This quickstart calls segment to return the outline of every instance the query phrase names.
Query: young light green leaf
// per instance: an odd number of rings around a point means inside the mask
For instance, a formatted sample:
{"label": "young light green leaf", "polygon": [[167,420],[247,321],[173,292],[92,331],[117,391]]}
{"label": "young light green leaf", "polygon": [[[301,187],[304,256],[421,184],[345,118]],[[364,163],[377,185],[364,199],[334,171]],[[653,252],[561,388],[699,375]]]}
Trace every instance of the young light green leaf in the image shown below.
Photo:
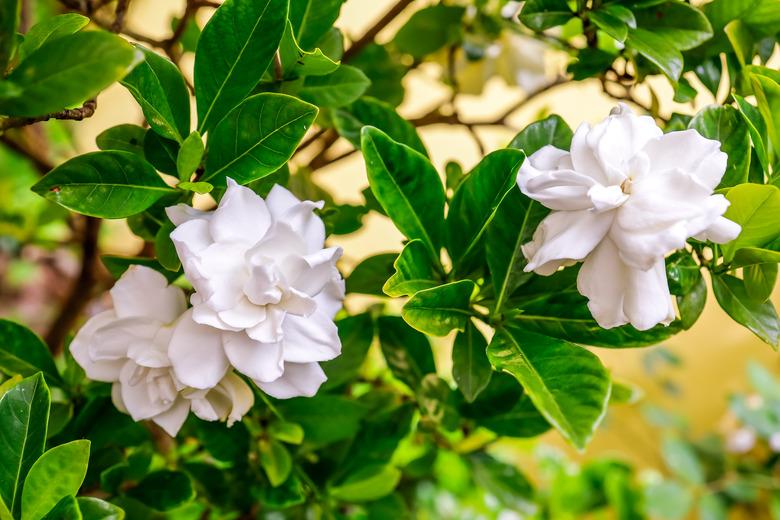
{"label": "young light green leaf", "polygon": [[266,69],[271,62],[282,37],[288,10],[288,0],[226,0],[212,16],[199,38],[194,68],[195,90],[199,123],[198,130],[203,133],[212,128],[247,97],[260,81]]}
{"label": "young light green leaf", "polygon": [[0,74],[4,73],[11,58],[14,52],[17,41],[16,35],[20,17],[22,0],[0,0]]}
{"label": "young light green leaf", "polygon": [[346,479],[330,489],[330,496],[348,502],[363,502],[376,500],[391,493],[400,481],[401,473],[398,469],[389,466],[367,466],[350,475]]}
{"label": "young light green leaf", "polygon": [[200,194],[207,194],[211,192],[215,187],[211,184],[203,181],[195,182],[184,181],[177,184],[177,188],[184,190],[189,191]]}
{"label": "young light green leaf", "polygon": [[240,184],[245,184],[273,173],[287,162],[317,115],[317,108],[293,97],[281,94],[263,93],[248,98],[222,120],[211,132],[209,139],[209,152],[206,159],[205,172],[201,179],[217,186],[224,182],[225,177],[230,177]]}
{"label": "young light green leaf", "polygon": [[386,281],[382,289],[385,294],[392,297],[399,297],[413,294],[421,290],[432,288],[439,284],[437,273],[429,251],[421,240],[415,239],[407,243],[401,253],[395,260],[393,264],[395,271]]}
{"label": "young light green leaf", "polygon": [[133,96],[141,107],[145,117],[150,126],[162,136],[179,142],[190,133],[190,95],[184,80],[177,66],[169,60],[142,46],[138,45],[135,47],[143,53],[144,61],[135,67],[121,82]]}
{"label": "young light green leaf", "polygon": [[731,203],[724,215],[724,217],[737,223],[743,228],[736,239],[722,246],[722,251],[725,262],[731,261],[739,249],[747,247],[759,248],[775,240],[780,234],[780,222],[776,217],[780,212],[780,189],[774,186],[749,183],[736,186],[732,188],[726,193],[726,197]]}
{"label": "young light green leaf", "polygon": [[275,421],[269,426],[268,431],[271,436],[277,440],[287,443],[297,445],[302,444],[304,437],[304,432],[302,428],[299,424],[283,421]]}
{"label": "young light green leaf", "polygon": [[289,476],[292,470],[292,459],[286,447],[278,441],[272,440],[261,440],[259,444],[259,460],[272,486],[277,487],[283,483]]}
{"label": "young light green leaf", "polygon": [[112,150],[88,153],[76,157],[55,168],[32,188],[36,193],[69,209],[87,215],[104,218],[122,218],[139,213],[145,210],[162,197],[175,191],[164,183],[151,165],[132,153]]}
{"label": "young light green leaf", "polygon": [[41,373],[39,373],[22,381],[8,391],[0,400],[0,498],[16,518],[21,518],[22,496],[25,480],[32,465],[43,453],[46,439],[50,402],[50,393]]}
{"label": "young light green leaf", "polygon": [[42,20],[31,27],[25,35],[24,39],[18,49],[18,55],[20,62],[46,43],[77,32],[84,28],[89,22],[89,18],[76,13],[66,13]]}
{"label": "young light green leaf", "polygon": [[454,329],[464,330],[472,314],[470,307],[470,299],[475,287],[474,281],[469,280],[462,280],[419,291],[412,296],[402,309],[402,315],[405,321],[418,330],[424,333],[436,336],[445,336]]}
{"label": "young light green leaf", "polygon": [[646,29],[638,28],[630,30],[627,43],[640,54],[649,60],[674,82],[678,82],[683,70],[683,57],[679,50],[668,40]]}
{"label": "young light green leaf", "polygon": [[717,188],[730,187],[747,181],[750,164],[750,136],[748,128],[738,110],[730,106],[713,106],[705,108],[695,116],[688,127],[694,129],[706,138],[716,140],[721,143],[721,150],[728,155],[727,167],[722,179]]}
{"label": "young light green leaf", "polygon": [[86,475],[89,458],[90,446],[90,440],[77,440],[57,446],[45,452],[32,466],[25,481],[22,497],[22,520],[36,520],[40,518],[57,504],[63,497],[76,495]]}
{"label": "young light green leaf", "polygon": [[333,72],[339,67],[339,63],[332,60],[319,49],[309,52],[302,50],[299,46],[295,38],[291,24],[288,20],[279,48],[279,57],[281,65],[282,74],[282,78],[286,80],[294,80],[301,77],[310,76],[325,75]]}
{"label": "young light green leaf", "polygon": [[405,236],[411,240],[421,239],[431,253],[432,258],[438,259],[442,241],[445,197],[443,186],[438,174],[427,158],[405,145],[395,142],[383,132],[373,127],[364,127],[361,133],[362,149],[366,163],[369,184],[374,195],[386,213]]}
{"label": "young light green leaf", "polygon": [[345,0],[292,0],[290,4],[289,19],[298,41],[303,49],[310,49],[325,35],[339,16],[341,6]]}
{"label": "young light green leaf", "polygon": [[377,320],[378,332],[382,352],[389,368],[397,379],[403,382],[413,389],[418,389],[425,374],[435,373],[435,366],[430,343],[426,336],[408,326],[401,317],[393,316],[382,316]]}
{"label": "young light green leaf", "polygon": [[297,94],[300,98],[320,107],[338,108],[349,104],[358,99],[366,90],[371,82],[360,69],[346,65],[340,65],[335,71],[327,75],[309,76],[304,80],[303,86]]}
{"label": "young light green leaf", "polygon": [[780,322],[774,306],[771,301],[758,302],[750,298],[742,280],[730,275],[713,276],[712,282],[714,294],[719,304],[730,317],[747,328],[762,340],[777,350],[780,340]]}
{"label": "young light green leaf", "polygon": [[335,127],[339,134],[348,140],[358,149],[361,145],[361,129],[365,126],[372,126],[384,131],[392,140],[406,145],[427,156],[427,151],[414,126],[398,114],[392,106],[382,101],[369,97],[363,96],[348,107],[333,112],[333,119]]}
{"label": "young light green leaf", "polygon": [[553,426],[578,449],[584,449],[604,415],[610,394],[611,380],[607,371],[596,356],[584,348],[564,341],[527,331],[512,323],[498,330],[488,348],[488,355],[495,369],[508,372],[518,380],[536,407]]}
{"label": "young light green leaf", "polygon": [[124,77],[140,60],[142,54],[121,37],[103,31],[86,31],[62,37],[46,43],[26,58],[6,79],[7,86],[0,95],[0,113],[15,116],[34,116],[57,111],[84,102],[114,82]]}
{"label": "young light green leaf", "polygon": [[544,119],[532,123],[515,136],[509,144],[507,148],[515,148],[524,152],[527,157],[531,155],[546,145],[551,145],[567,151],[570,147],[573,133],[567,124],[560,116],[553,114]]}
{"label": "young light green leaf", "polygon": [[62,384],[62,381],[49,349],[40,338],[27,328],[12,321],[0,319],[0,370],[10,376],[18,374],[24,377],[29,377],[40,371],[52,385]]}
{"label": "young light green leaf", "polygon": [[453,344],[452,359],[453,364],[452,373],[454,379],[467,402],[472,403],[489,383],[492,375],[492,369],[486,353],[487,341],[479,330],[469,320],[464,331],[457,334]]}
{"label": "young light green leaf", "polygon": [[520,14],[520,21],[534,31],[541,31],[556,26],[563,25],[573,18],[574,14],[565,0],[530,0],[525,3]]}
{"label": "young light green leaf", "polygon": [[120,124],[109,128],[100,133],[96,138],[96,144],[100,150],[119,150],[133,153],[142,157],[144,156],[144,142],[146,130],[140,126],[131,124]]}
{"label": "young light green leaf", "polygon": [[189,181],[192,175],[200,165],[205,151],[205,147],[202,139],[200,135],[197,131],[193,131],[182,143],[177,156],[177,170],[179,177],[182,181]]}

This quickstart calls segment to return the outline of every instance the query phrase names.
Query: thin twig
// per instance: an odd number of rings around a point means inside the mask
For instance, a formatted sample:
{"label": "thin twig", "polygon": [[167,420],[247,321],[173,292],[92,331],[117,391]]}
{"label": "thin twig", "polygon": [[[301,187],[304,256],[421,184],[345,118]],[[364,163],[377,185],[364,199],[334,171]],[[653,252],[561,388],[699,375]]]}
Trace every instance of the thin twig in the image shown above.
{"label": "thin twig", "polygon": [[111,32],[118,33],[122,32],[127,11],[129,7],[130,0],[117,0],[117,4],[115,10],[115,17],[113,22],[111,26]]}
{"label": "thin twig", "polygon": [[64,120],[73,120],[80,121],[94,115],[97,105],[96,99],[92,99],[85,102],[81,107],[74,109],[66,109],[58,112],[32,117],[13,117],[0,120],[0,132],[13,128],[17,128],[53,119]]}
{"label": "thin twig", "polygon": [[341,61],[346,62],[358,54],[368,45],[373,42],[375,38],[381,30],[391,22],[407,8],[414,0],[401,0],[394,5],[373,25],[345,51]]}

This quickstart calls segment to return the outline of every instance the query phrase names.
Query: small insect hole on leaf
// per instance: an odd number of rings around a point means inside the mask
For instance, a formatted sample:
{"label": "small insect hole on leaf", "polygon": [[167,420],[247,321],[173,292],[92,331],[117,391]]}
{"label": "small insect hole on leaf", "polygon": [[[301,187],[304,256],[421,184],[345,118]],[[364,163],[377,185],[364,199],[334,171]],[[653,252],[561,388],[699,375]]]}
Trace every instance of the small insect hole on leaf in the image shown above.
{"label": "small insect hole on leaf", "polygon": [[61,189],[59,186],[53,186],[50,190],[51,192],[58,193],[62,190]]}

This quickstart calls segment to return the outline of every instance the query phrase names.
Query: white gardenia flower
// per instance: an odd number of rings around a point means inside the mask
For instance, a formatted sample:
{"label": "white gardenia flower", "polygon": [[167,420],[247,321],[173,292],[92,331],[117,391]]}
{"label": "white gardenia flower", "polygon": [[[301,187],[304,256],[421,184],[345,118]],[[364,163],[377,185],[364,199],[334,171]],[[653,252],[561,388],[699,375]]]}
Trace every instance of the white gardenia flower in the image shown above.
{"label": "white gardenia flower", "polygon": [[253,405],[254,399],[251,389],[236,373],[225,371],[212,387],[201,389],[188,388],[174,375],[168,353],[169,343],[175,326],[187,320],[185,295],[181,289],[169,285],[161,274],[147,267],[131,265],[110,291],[114,308],[95,315],[80,329],[70,346],[71,353],[90,379],[113,383],[112,396],[115,406],[137,421],[149,419],[161,426],[170,436],[175,436],[191,409],[199,418],[210,421],[226,420],[229,426],[240,419]]}
{"label": "white gardenia flower", "polygon": [[601,328],[610,328],[630,323],[638,330],[646,330],[660,323],[667,325],[676,317],[667,282],[664,259],[667,254],[683,247],[689,237],[725,244],[740,233],[740,226],[722,216],[730,203],[724,196],[712,194],[725,172],[727,161],[718,141],[706,139],[693,129],[665,134],[650,116],[637,116],[622,103],[607,119],[594,126],[583,124],[575,132],[569,152],[548,145],[531,155],[520,168],[517,181],[522,192],[552,210],[535,231],[532,241],[522,247],[528,263],[525,270],[549,276],[561,267],[584,261],[578,276],[578,291],[589,299],[588,307]]}
{"label": "white gardenia flower", "polygon": [[186,274],[196,291],[192,298],[191,320],[181,321],[174,332],[169,353],[177,378],[193,388],[210,388],[231,366],[254,380],[263,391],[277,398],[314,395],[326,378],[318,363],[340,355],[341,345],[333,317],[341,309],[345,283],[335,265],[342,252],[338,247],[324,248],[325,230],[323,222],[314,212],[322,203],[302,202],[281,186],[274,186],[265,201],[252,191],[228,179],[228,189],[214,212],[201,212],[182,204],[168,209],[169,218],[177,226],[171,235]]}

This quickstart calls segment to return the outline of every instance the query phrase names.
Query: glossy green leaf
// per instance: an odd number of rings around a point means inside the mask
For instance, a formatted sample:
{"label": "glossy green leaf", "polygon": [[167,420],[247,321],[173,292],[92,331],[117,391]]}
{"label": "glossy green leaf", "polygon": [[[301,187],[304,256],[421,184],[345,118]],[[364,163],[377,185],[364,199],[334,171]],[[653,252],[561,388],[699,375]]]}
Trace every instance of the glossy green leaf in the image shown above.
{"label": "glossy green leaf", "polygon": [[41,517],[41,520],[81,520],[84,518],[79,506],[77,499],[73,496],[66,496],[61,499],[45,516]]}
{"label": "glossy green leaf", "polygon": [[50,392],[40,373],[23,380],[7,392],[0,400],[0,498],[16,518],[21,518],[22,496],[25,480],[31,467],[44,451],[49,413],[50,401]]}
{"label": "glossy green leaf", "polygon": [[769,160],[767,148],[767,130],[765,121],[763,120],[760,112],[757,107],[749,103],[742,97],[736,94],[732,94],[737,103],[737,107],[745,122],[748,128],[751,140],[757,155],[761,163],[762,168],[765,172],[769,170]]}
{"label": "glossy green leaf", "polygon": [[384,296],[383,290],[383,286],[387,280],[391,277],[394,271],[393,266],[397,256],[395,253],[382,253],[365,259],[355,267],[346,280],[346,289],[348,293],[357,293]]}
{"label": "glossy green leaf", "polygon": [[754,300],[761,302],[767,301],[772,294],[778,275],[778,263],[762,263],[748,266],[743,269],[743,277],[745,288],[749,296]]}
{"label": "glossy green leaf", "polygon": [[281,94],[263,93],[248,98],[222,120],[211,132],[209,138],[209,152],[206,159],[206,170],[201,180],[209,182],[216,186],[221,185],[226,177],[232,178],[240,184],[245,184],[266,176],[274,172],[287,162],[317,115],[317,108],[290,96]]}
{"label": "glossy green leaf", "polygon": [[676,82],[681,76],[683,69],[683,57],[679,50],[668,40],[649,30],[639,28],[630,30],[627,43],[640,54],[645,57],[673,81]]}
{"label": "glossy green leaf", "polygon": [[391,466],[368,466],[359,470],[337,485],[330,488],[330,495],[336,499],[351,502],[361,502],[375,500],[387,495],[394,490],[401,478],[401,471]]}
{"label": "glossy green leaf", "polygon": [[292,28],[288,20],[279,48],[279,56],[281,67],[281,79],[288,80],[293,80],[307,76],[325,75],[333,72],[339,67],[339,63],[331,59],[319,49],[315,49],[311,52],[305,51],[299,47],[298,43],[294,37]]}
{"label": "glossy green leaf", "polygon": [[605,413],[611,386],[611,378],[597,357],[582,347],[560,340],[524,330],[513,323],[498,330],[488,349],[488,356],[496,369],[508,372],[520,382],[536,407],[553,426],[578,449],[583,449],[590,439]]}
{"label": "glossy green leaf", "polygon": [[751,247],[739,248],[734,255],[734,259],[730,265],[734,268],[742,267],[756,264],[771,263],[780,263],[780,251],[776,251],[765,249]]}
{"label": "glossy green leaf", "polygon": [[394,316],[383,316],[377,319],[378,331],[381,349],[388,366],[396,378],[400,380],[413,389],[418,388],[424,376],[430,373],[435,373],[435,366],[430,342],[425,335],[409,327],[402,318]]}
{"label": "glossy green leaf", "polygon": [[51,385],[60,385],[62,381],[49,349],[40,338],[27,328],[10,320],[0,319],[0,370],[10,376],[18,374],[24,377],[29,377],[40,371]]}
{"label": "glossy green leaf", "polygon": [[143,53],[144,61],[135,67],[121,82],[130,92],[141,107],[146,120],[152,128],[162,136],[169,139],[180,141],[190,134],[190,95],[183,77],[175,64],[153,51],[139,45],[135,47]]}
{"label": "glossy green leaf", "polygon": [[320,107],[337,108],[347,105],[358,99],[366,90],[371,82],[360,69],[346,65],[340,65],[335,71],[329,74],[316,76],[308,76],[304,81],[303,86],[297,94],[302,99]]}
{"label": "glossy green leaf", "polygon": [[462,31],[461,22],[466,10],[463,6],[439,4],[423,8],[415,12],[396,34],[392,43],[403,53],[411,55],[416,58],[421,58],[446,46],[456,43],[461,37]]}
{"label": "glossy green leaf", "polygon": [[453,344],[452,359],[453,364],[452,371],[453,378],[457,384],[459,389],[468,402],[473,402],[489,383],[492,373],[492,368],[486,354],[487,342],[483,335],[472,323],[468,322],[464,331],[458,333]]}
{"label": "glossy green leaf", "polygon": [[175,176],[178,175],[176,163],[180,146],[178,142],[163,137],[153,130],[148,129],[144,137],[144,158],[159,171],[165,173]]}
{"label": "glossy green leaf", "polygon": [[158,470],[148,475],[141,480],[138,485],[127,491],[127,495],[140,501],[144,504],[159,511],[168,511],[188,502],[195,497],[192,480],[186,473],[180,471],[166,470]]}
{"label": "glossy green leaf", "polygon": [[116,150],[130,152],[143,157],[144,155],[144,142],[146,130],[140,126],[131,124],[120,124],[109,128],[100,133],[96,138],[96,144],[100,150]]}
{"label": "glossy green leaf", "polygon": [[112,276],[117,280],[126,271],[129,266],[134,265],[142,265],[153,269],[166,276],[169,282],[172,282],[179,277],[179,273],[172,272],[166,269],[158,262],[154,259],[143,257],[123,257],[112,255],[102,255],[101,261]]}
{"label": "glossy green leaf", "polygon": [[780,189],[771,185],[743,184],[731,188],[725,195],[731,204],[723,216],[741,225],[742,229],[738,237],[734,240],[722,246],[722,252],[725,261],[731,261],[739,249],[747,247],[759,248],[775,240],[780,234],[780,222],[776,217],[780,212]]}
{"label": "glossy green leaf", "polygon": [[125,514],[123,510],[119,507],[101,499],[93,497],[78,497],[77,501],[84,520],[124,520]]}
{"label": "glossy green leaf", "polygon": [[272,486],[277,487],[283,483],[289,476],[292,470],[292,459],[288,450],[284,445],[274,440],[261,440],[259,444],[259,460]]}
{"label": "glossy green leaf", "polygon": [[22,497],[22,520],[34,520],[41,517],[58,503],[63,497],[76,495],[86,475],[90,449],[90,442],[86,440],[78,440],[57,446],[45,452],[32,466],[25,481]]}
{"label": "glossy green leaf", "polygon": [[404,306],[402,312],[403,319],[416,329],[424,333],[436,336],[444,336],[455,329],[463,331],[472,314],[470,307],[470,300],[475,288],[474,282],[470,280],[462,280],[419,291],[414,294]]}
{"label": "glossy green leaf", "polygon": [[448,250],[453,261],[456,271],[463,266],[467,269],[482,253],[484,246],[484,238],[487,230],[495,216],[500,203],[515,184],[517,172],[525,157],[522,152],[511,149],[504,149],[493,152],[485,157],[461,182],[450,203],[445,226]]}
{"label": "glossy green leaf", "polygon": [[46,43],[77,32],[84,28],[89,22],[89,18],[76,13],[66,13],[42,20],[31,27],[25,36],[18,49],[18,56],[20,61],[24,59]]}
{"label": "glossy green leaf", "polygon": [[205,147],[202,139],[200,135],[197,131],[193,131],[182,143],[178,153],[176,162],[179,179],[187,182],[200,165],[205,151]]}
{"label": "glossy green leaf", "polygon": [[384,132],[392,139],[397,142],[408,146],[424,155],[428,155],[426,149],[413,125],[398,114],[392,106],[380,100],[363,96],[349,106],[334,112],[334,125],[340,135],[348,140],[358,149],[361,145],[361,130],[363,126],[373,126]]}
{"label": "glossy green leaf", "polygon": [[513,138],[508,147],[519,149],[524,152],[528,157],[546,145],[551,145],[567,151],[570,147],[573,133],[567,124],[560,116],[553,114],[544,119],[531,123]]}
{"label": "glossy green leaf", "polygon": [[363,99],[367,96],[381,100],[395,107],[403,103],[406,91],[402,81],[409,70],[399,54],[390,50],[391,44],[382,45],[371,43],[363,48],[357,56],[351,57],[349,63],[358,68],[369,78],[371,84],[364,94]]}
{"label": "glossy green leaf", "polygon": [[371,314],[369,312],[347,317],[337,321],[338,330],[342,345],[342,355],[332,360],[320,364],[328,379],[323,385],[323,389],[335,388],[352,380],[357,376],[374,338],[374,324]]}
{"label": "glossy green leaf", "polygon": [[565,0],[529,0],[524,5],[520,15],[520,21],[534,31],[541,31],[556,26],[563,25],[573,18],[574,14]]}
{"label": "glossy green leaf", "polygon": [[713,290],[717,300],[720,305],[732,319],[746,327],[763,341],[776,349],[780,340],[780,322],[776,311],[771,301],[760,302],[754,300],[749,296],[742,280],[729,275],[713,276]]}
{"label": "glossy green leaf", "polygon": [[780,84],[777,79],[759,74],[755,73],[750,75],[751,84],[758,103],[758,108],[766,124],[769,138],[775,150],[780,150]]}
{"label": "glossy green leaf", "polygon": [[687,251],[678,251],[666,259],[666,269],[670,292],[676,297],[678,310],[680,314],[682,327],[686,330],[693,326],[703,312],[706,301],[707,293],[706,283],[701,273],[701,268]]}
{"label": "glossy green leaf", "polygon": [[0,73],[4,73],[11,58],[13,56],[17,41],[16,37],[21,11],[22,0],[0,0]]}
{"label": "glossy green leaf", "polygon": [[325,35],[339,16],[341,5],[346,0],[290,0],[289,18],[298,41],[303,49],[310,49]]}
{"label": "glossy green leaf", "polygon": [[386,213],[405,236],[411,240],[420,239],[429,249],[433,258],[439,259],[438,251],[442,243],[445,195],[441,179],[433,166],[426,157],[405,145],[395,142],[383,132],[373,127],[365,127],[361,133],[362,149],[366,163],[369,184],[374,195]]}
{"label": "glossy green leaf", "polygon": [[88,153],[73,158],[54,169],[31,188],[38,194],[69,209],[87,215],[104,218],[122,218],[144,211],[162,197],[175,191],[166,185],[151,165],[132,153],[112,150]]}
{"label": "glossy green leaf", "polygon": [[385,294],[392,297],[399,297],[413,294],[418,291],[434,287],[439,284],[438,275],[434,266],[434,262],[429,251],[421,240],[417,239],[408,242],[400,254],[393,262],[394,272],[386,281],[382,289]]}
{"label": "glossy green leaf", "polygon": [[155,249],[155,256],[158,262],[167,270],[175,272],[179,272],[181,267],[181,263],[170,235],[176,227],[169,221],[161,225],[155,237],[154,245]]}
{"label": "glossy green leaf", "polygon": [[689,128],[694,129],[706,138],[716,140],[721,143],[721,150],[728,155],[727,168],[717,189],[733,186],[747,181],[750,162],[750,136],[748,128],[738,110],[730,106],[709,106],[697,114],[689,124]]}
{"label": "glossy green leaf", "polygon": [[679,50],[688,50],[700,45],[712,37],[713,29],[706,16],[699,9],[683,2],[668,1],[647,8],[634,10],[637,26],[665,40]]}
{"label": "glossy green leaf", "polygon": [[103,31],[85,31],[56,39],[45,44],[26,58],[7,78],[7,83],[0,97],[0,113],[15,116],[34,116],[57,111],[83,102],[95,96],[112,83],[123,78],[139,61],[141,54],[121,37]]}
{"label": "glossy green leaf", "polygon": [[227,0],[217,10],[204,28],[198,42],[194,68],[195,88],[199,124],[198,130],[202,133],[212,128],[247,97],[259,82],[273,58],[282,37],[288,10],[288,0]]}
{"label": "glossy green leaf", "polygon": [[597,27],[616,40],[622,43],[626,39],[628,32],[628,25],[622,20],[613,14],[606,10],[596,10],[588,13],[588,17]]}
{"label": "glossy green leaf", "polygon": [[[347,439],[355,435],[359,429],[360,422],[366,412],[366,407],[353,399],[342,396],[321,393],[311,398],[297,398],[277,402],[275,406],[286,420],[299,424],[303,427],[305,444],[318,446],[328,444]],[[337,421],[332,418],[338,417]]]}

